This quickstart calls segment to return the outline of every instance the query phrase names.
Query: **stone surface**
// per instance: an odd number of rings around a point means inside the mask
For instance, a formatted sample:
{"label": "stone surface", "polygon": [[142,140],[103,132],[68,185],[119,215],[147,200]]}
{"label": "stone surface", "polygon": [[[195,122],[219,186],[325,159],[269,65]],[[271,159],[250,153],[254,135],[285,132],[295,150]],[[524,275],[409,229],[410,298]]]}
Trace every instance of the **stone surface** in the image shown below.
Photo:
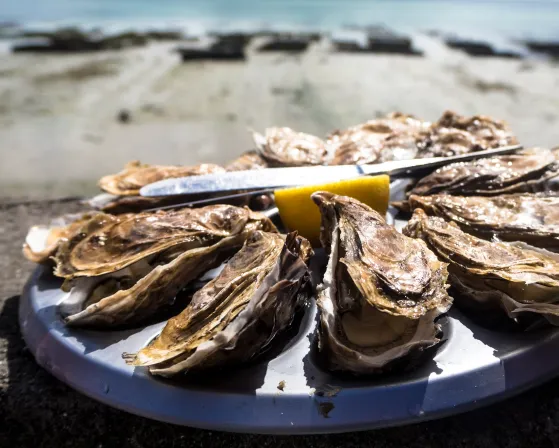
{"label": "stone surface", "polygon": [[176,426],[152,421],[113,409],[79,394],[57,380],[37,365],[22,340],[17,321],[19,294],[33,266],[21,256],[21,245],[29,225],[48,222],[51,217],[81,209],[78,201],[61,201],[0,204],[0,447],[120,447],[179,447],[183,446],[240,447],[250,446],[265,447],[440,447],[559,447],[559,380],[555,380],[504,402],[476,411],[436,421],[397,428],[346,434],[292,437],[231,434]]}

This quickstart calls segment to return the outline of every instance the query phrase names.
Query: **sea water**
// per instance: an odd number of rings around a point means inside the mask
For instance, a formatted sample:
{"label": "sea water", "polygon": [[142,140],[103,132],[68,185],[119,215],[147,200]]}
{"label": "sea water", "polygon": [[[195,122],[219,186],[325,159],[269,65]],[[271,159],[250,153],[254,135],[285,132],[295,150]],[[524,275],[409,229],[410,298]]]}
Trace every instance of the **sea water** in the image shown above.
{"label": "sea water", "polygon": [[403,32],[434,30],[454,33],[463,37],[485,37],[497,36],[513,38],[559,39],[559,0],[336,0],[114,0],[0,0],[0,22],[14,22],[30,27],[41,27],[67,25],[98,26],[112,31],[152,27],[185,29],[192,34],[197,34],[209,29],[290,29],[297,28],[329,30],[351,25],[356,26],[382,24]]}

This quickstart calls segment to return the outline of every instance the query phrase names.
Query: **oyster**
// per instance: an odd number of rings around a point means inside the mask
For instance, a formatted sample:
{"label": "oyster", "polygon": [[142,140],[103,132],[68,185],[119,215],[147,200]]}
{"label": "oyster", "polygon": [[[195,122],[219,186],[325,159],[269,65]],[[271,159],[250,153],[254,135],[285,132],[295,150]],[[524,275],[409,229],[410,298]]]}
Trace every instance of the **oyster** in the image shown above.
{"label": "oyster", "polygon": [[[153,208],[178,204],[185,201],[182,196],[156,197],[143,197],[139,195],[140,189],[144,186],[157,181],[166,179],[224,172],[225,168],[212,164],[203,164],[195,166],[163,166],[142,164],[136,160],[127,164],[122,172],[112,175],[105,176],[99,180],[99,185],[105,192],[83,202],[89,206],[107,213],[115,214],[139,212]],[[189,201],[196,198],[189,197]]]}
{"label": "oyster", "polygon": [[413,195],[409,197],[410,209],[421,208],[429,215],[438,216],[457,223],[463,230],[478,236],[488,239],[494,237],[507,241],[523,241],[533,245],[555,251],[559,251],[559,197],[547,197],[530,194],[515,194],[490,197],[474,196],[454,196],[439,194],[428,196],[419,196]]}
{"label": "oyster", "polygon": [[255,143],[261,152],[262,157],[270,167],[278,167],[320,165],[324,164],[328,155],[325,142],[319,138],[312,135],[294,131],[291,128],[283,127],[266,128],[265,137],[257,133],[252,133]]}
{"label": "oyster", "polygon": [[480,115],[469,117],[463,117],[451,111],[446,111],[439,120],[432,125],[428,134],[418,144],[421,157],[449,156],[516,144],[519,142],[504,122]]}
{"label": "oyster", "polygon": [[328,143],[336,149],[332,164],[360,164],[440,156],[450,156],[508,145],[516,144],[517,140],[503,122],[483,116],[464,117],[447,110],[437,122],[431,123],[419,120],[412,116],[396,113],[379,120],[373,120],[342,132],[336,132],[329,137]]}
{"label": "oyster", "polygon": [[497,195],[507,193],[559,191],[559,151],[554,152],[541,149],[525,150],[523,153],[479,159],[471,162],[463,162],[446,165],[420,180],[407,195],[429,195],[439,193],[465,195]]}
{"label": "oyster", "polygon": [[132,196],[120,196],[107,193],[102,193],[83,202],[93,209],[112,214],[135,213],[157,208],[179,204],[183,202],[194,200],[191,195],[186,199],[179,195],[164,197],[166,196],[154,197]]}
{"label": "oyster", "polygon": [[[331,164],[335,165],[356,164],[365,164],[378,162],[384,159],[410,159],[415,157],[417,151],[413,131],[418,131],[429,125],[412,116],[396,112],[388,115],[383,118],[369,121],[342,131],[335,131],[328,138],[328,144],[335,149],[334,156]],[[393,148],[394,152],[388,149],[383,152],[384,148]]]}
{"label": "oyster", "polygon": [[351,198],[319,191],[311,196],[319,206],[322,216],[322,228],[321,241],[329,255],[329,261],[318,298],[320,313],[320,350],[326,354],[330,367],[334,370],[343,370],[359,374],[376,373],[388,368],[390,363],[405,356],[417,353],[438,343],[439,326],[434,322],[435,318],[449,309],[453,301],[446,292],[447,267],[445,263],[440,262],[421,240],[406,237],[387,224],[382,216],[367,206]]}
{"label": "oyster", "polygon": [[258,151],[252,150],[244,153],[239,157],[231,162],[226,166],[226,171],[238,171],[258,169],[267,168],[268,164]]}
{"label": "oyster", "polygon": [[99,182],[101,189],[111,194],[119,196],[138,196],[141,188],[144,186],[154,182],[166,179],[190,176],[216,173],[225,171],[221,166],[210,164],[203,164],[196,166],[165,166],[141,164],[138,160],[129,163],[125,166],[124,170],[116,174],[102,177]]}
{"label": "oyster", "polygon": [[95,213],[78,213],[76,214],[68,214],[54,219],[47,225],[42,225],[32,226],[29,230],[23,246],[23,252],[25,257],[29,260],[36,263],[43,263],[49,260],[56,252],[59,246],[62,242],[72,238],[85,222],[89,220]]}
{"label": "oyster", "polygon": [[288,236],[257,231],[253,233],[239,252],[231,258],[219,275],[196,293],[187,307],[181,314],[169,320],[159,336],[136,354],[124,354],[127,363],[139,366],[148,366],[152,374],[170,376],[183,372],[243,362],[255,356],[267,347],[278,333],[292,322],[296,308],[304,302],[309,292],[307,287],[309,276],[306,262],[313,252],[308,241],[291,232]]}
{"label": "oyster", "polygon": [[236,249],[240,247],[254,230],[276,231],[274,225],[265,217],[248,209],[224,205],[218,205],[198,209],[114,216],[100,213],[87,222],[74,237],[61,244],[55,258],[57,262],[55,274],[67,278],[62,288],[69,293],[60,306],[60,311],[70,325],[86,325],[109,326],[136,323],[150,316],[163,305],[172,301],[178,292],[209,269],[216,267]]}
{"label": "oyster", "polygon": [[423,210],[417,209],[403,232],[407,235],[416,238],[422,238],[441,260],[449,263],[449,280],[455,292],[454,295],[460,305],[468,309],[487,310],[502,310],[513,320],[523,313],[539,314],[555,325],[559,325],[559,256],[555,254],[520,243],[489,242],[463,232],[455,223],[450,223],[439,217],[428,217]]}

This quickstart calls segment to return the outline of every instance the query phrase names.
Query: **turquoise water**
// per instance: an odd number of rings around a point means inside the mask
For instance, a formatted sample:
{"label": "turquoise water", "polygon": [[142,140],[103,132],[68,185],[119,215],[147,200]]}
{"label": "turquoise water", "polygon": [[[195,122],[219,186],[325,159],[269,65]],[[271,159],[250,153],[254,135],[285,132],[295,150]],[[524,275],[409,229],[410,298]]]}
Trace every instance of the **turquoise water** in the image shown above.
{"label": "turquoise water", "polygon": [[270,27],[301,27],[323,29],[333,29],[345,25],[361,25],[382,23],[402,31],[434,29],[473,36],[496,35],[511,37],[559,38],[559,0],[476,0],[472,1],[454,0],[233,0],[0,0],[0,21],[14,21],[28,25],[83,24],[119,28],[155,26],[180,26],[197,32],[204,29],[214,28],[240,29]]}

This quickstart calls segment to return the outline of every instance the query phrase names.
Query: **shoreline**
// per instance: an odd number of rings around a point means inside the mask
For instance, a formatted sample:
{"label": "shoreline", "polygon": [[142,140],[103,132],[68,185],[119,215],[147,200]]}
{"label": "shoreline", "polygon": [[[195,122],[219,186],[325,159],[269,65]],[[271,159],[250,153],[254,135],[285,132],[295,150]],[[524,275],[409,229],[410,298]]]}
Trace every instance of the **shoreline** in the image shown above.
{"label": "shoreline", "polygon": [[[174,50],[178,42],[151,42],[141,47],[73,54],[0,54],[0,197],[52,197],[96,194],[96,181],[103,175],[118,172],[130,160],[159,164],[226,163],[252,147],[249,128],[261,131],[270,126],[286,126],[323,137],[334,129],[348,127],[393,111],[410,113],[426,120],[436,120],[447,108],[464,115],[484,114],[507,121],[524,146],[558,146],[559,139],[559,91],[556,87],[559,64],[550,60],[471,57],[465,52],[448,48],[439,38],[422,35],[413,40],[424,56],[391,55],[374,53],[332,52],[327,40],[312,42],[304,52],[258,51],[261,37],[247,45],[246,59],[241,61],[191,61],[184,63]],[[123,110],[130,116],[129,122],[121,122],[118,117]]]}

